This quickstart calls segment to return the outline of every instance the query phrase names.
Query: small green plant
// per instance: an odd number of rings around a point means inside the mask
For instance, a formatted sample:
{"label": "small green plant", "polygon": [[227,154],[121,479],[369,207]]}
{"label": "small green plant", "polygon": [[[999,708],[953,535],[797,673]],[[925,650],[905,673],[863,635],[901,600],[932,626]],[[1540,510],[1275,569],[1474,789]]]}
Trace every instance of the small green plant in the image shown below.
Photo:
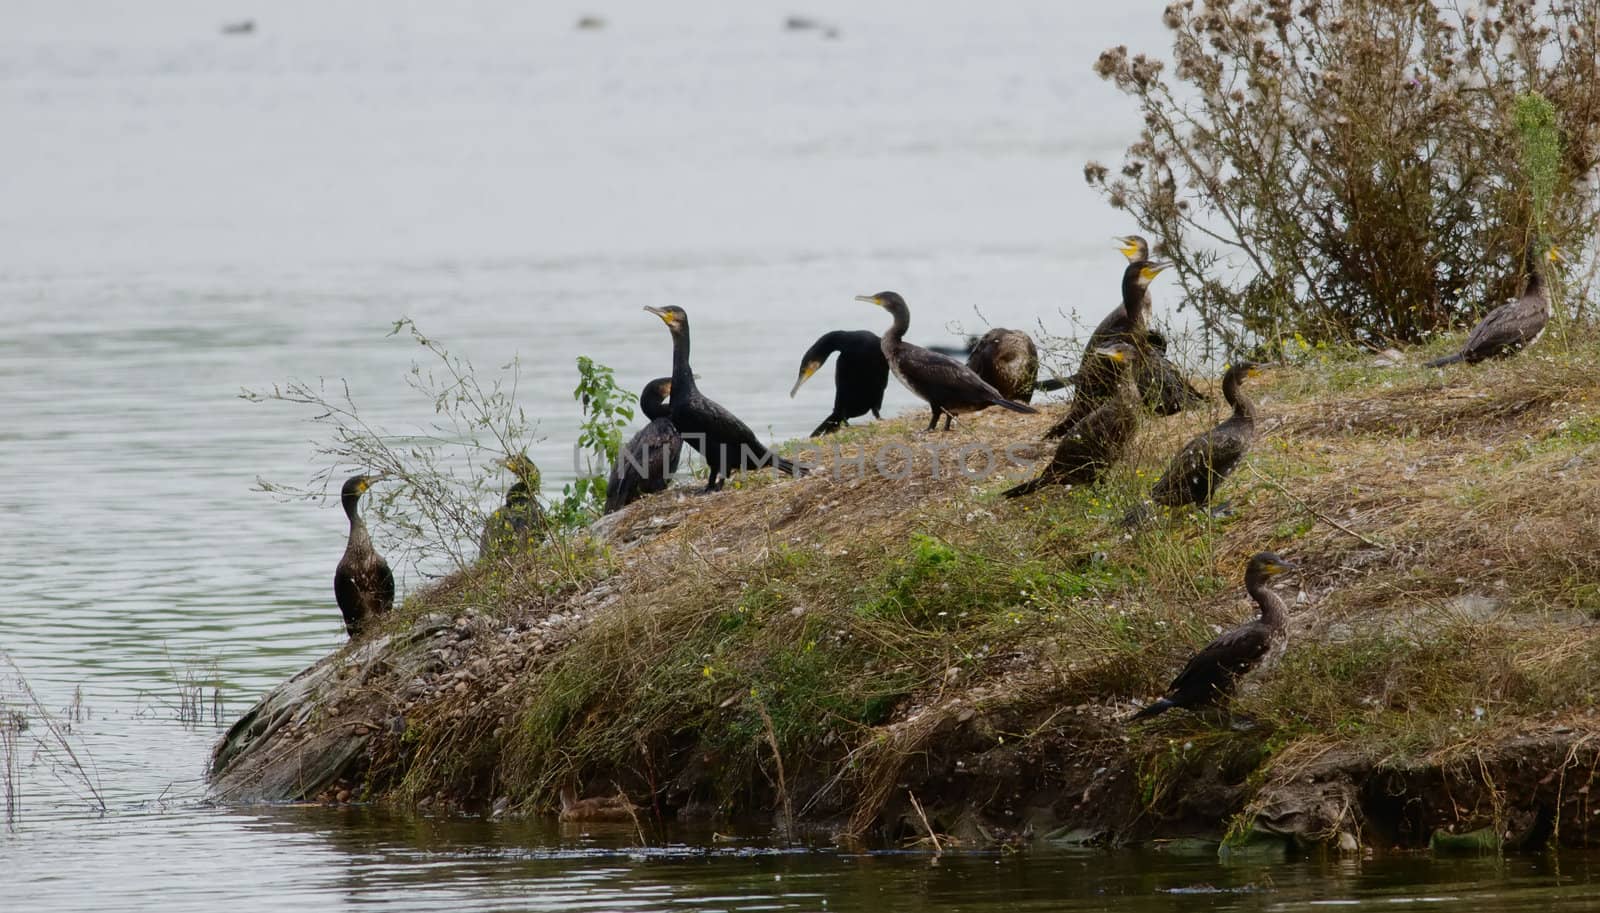
{"label": "small green plant", "polygon": [[596,517],[603,507],[607,492],[607,471],[616,460],[622,441],[623,431],[634,416],[637,397],[617,386],[613,369],[580,355],[577,360],[579,382],[572,395],[580,404],[584,416],[575,450],[582,462],[579,478],[564,486],[561,499],[553,508],[554,519],[560,525],[568,527],[581,526]]}

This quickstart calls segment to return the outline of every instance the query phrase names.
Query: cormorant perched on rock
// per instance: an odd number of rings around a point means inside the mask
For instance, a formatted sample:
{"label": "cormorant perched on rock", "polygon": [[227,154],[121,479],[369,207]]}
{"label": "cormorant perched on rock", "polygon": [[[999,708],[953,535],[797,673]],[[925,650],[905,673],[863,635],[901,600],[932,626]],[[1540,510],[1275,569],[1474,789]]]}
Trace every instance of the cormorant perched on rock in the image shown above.
{"label": "cormorant perched on rock", "polygon": [[1275,576],[1297,568],[1272,552],[1261,552],[1250,558],[1245,577],[1246,590],[1259,607],[1260,616],[1224,632],[1191,658],[1161,698],[1134,714],[1130,721],[1152,717],[1176,706],[1195,710],[1209,706],[1231,695],[1241,677],[1281,654],[1287,643],[1287,610],[1282,598],[1268,587],[1268,581]]}
{"label": "cormorant perched on rock", "polygon": [[664,402],[672,391],[672,380],[669,376],[651,380],[644,388],[639,397],[641,412],[652,421],[634,435],[620,451],[608,479],[606,502],[603,513],[608,514],[616,511],[645,495],[665,490],[680,461],[683,439],[670,416],[670,409]]}
{"label": "cormorant perched on rock", "polygon": [[350,638],[357,638],[372,620],[389,612],[393,605],[395,590],[393,574],[384,559],[375,550],[364,522],[357,511],[360,498],[381,475],[358,475],[348,478],[341,489],[341,503],[349,521],[349,534],[345,551],[337,566],[334,582],[334,592]]}
{"label": "cormorant perched on rock", "polygon": [[895,376],[912,392],[929,403],[932,411],[928,431],[934,430],[941,415],[945,415],[945,431],[950,429],[955,415],[979,411],[992,405],[1023,413],[1037,413],[1036,409],[1009,400],[967,366],[956,360],[904,341],[904,335],[909,326],[909,309],[903,298],[895,292],[887,291],[872,295],[857,296],[856,300],[870,303],[886,309],[894,319],[891,328],[881,339],[882,351]]}
{"label": "cormorant perched on rock", "polygon": [[1024,332],[1003,328],[995,328],[988,331],[973,348],[966,365],[1008,400],[1023,403],[1031,402],[1037,379],[1039,359],[1037,349],[1031,337]]}
{"label": "cormorant perched on rock", "polygon": [[1095,350],[1096,357],[1109,360],[1114,369],[1115,386],[1112,395],[1074,426],[1072,431],[1060,441],[1050,462],[1037,478],[1007,490],[1002,494],[1009,498],[1020,497],[1052,484],[1091,484],[1124,453],[1136,431],[1142,405],[1132,374],[1132,362],[1136,355],[1134,348],[1126,342],[1117,342]]}
{"label": "cormorant perched on rock", "polygon": [[[1232,365],[1224,374],[1222,384],[1225,399],[1234,410],[1230,416],[1209,430],[1191,439],[1171,460],[1163,474],[1151,488],[1151,501],[1164,507],[1204,506],[1208,504],[1216,489],[1235,469],[1252,444],[1256,436],[1254,403],[1241,389],[1243,379],[1260,375],[1261,365],[1244,361]],[[1133,526],[1143,518],[1143,511],[1136,507],[1123,522]]]}
{"label": "cormorant perched on rock", "polygon": [[1127,264],[1122,281],[1122,303],[1102,320],[1090,336],[1079,370],[1071,379],[1075,387],[1074,398],[1066,413],[1047,433],[1046,437],[1058,437],[1111,394],[1114,383],[1107,368],[1091,354],[1094,349],[1115,342],[1126,342],[1136,347],[1138,354],[1135,378],[1145,402],[1158,415],[1175,414],[1188,406],[1205,401],[1206,397],[1188,383],[1178,368],[1166,356],[1167,343],[1162,335],[1149,329],[1148,321],[1151,304],[1148,288],[1155,276],[1172,265],[1168,262],[1146,260],[1148,245],[1140,236],[1126,236],[1121,251],[1140,257]]}
{"label": "cormorant perched on rock", "polygon": [[[1538,339],[1544,330],[1550,317],[1550,302],[1549,291],[1534,247],[1531,241],[1524,253],[1525,290],[1517,300],[1505,303],[1493,309],[1474,326],[1461,350],[1451,355],[1428,362],[1426,366],[1437,367],[1462,361],[1474,364],[1490,358],[1511,356]],[[1559,250],[1553,246],[1543,255],[1546,262],[1555,263],[1564,259]]]}
{"label": "cormorant perched on rock", "polygon": [[880,412],[890,370],[878,335],[866,330],[848,331],[836,330],[823,334],[803,355],[797,379],[789,394],[793,398],[802,384],[820,369],[831,354],[838,352],[835,373],[835,394],[833,411],[809,436],[816,437],[833,432],[848,424],[848,420],[869,413],[881,419]]}
{"label": "cormorant perched on rock", "polygon": [[669,416],[682,438],[701,453],[708,465],[707,491],[720,490],[730,472],[757,469],[770,465],[792,476],[804,471],[792,462],[772,453],[743,422],[722,406],[699,392],[690,363],[690,331],[686,312],[676,305],[659,308],[646,306],[644,310],[657,316],[666,324],[673,338],[673,367]]}

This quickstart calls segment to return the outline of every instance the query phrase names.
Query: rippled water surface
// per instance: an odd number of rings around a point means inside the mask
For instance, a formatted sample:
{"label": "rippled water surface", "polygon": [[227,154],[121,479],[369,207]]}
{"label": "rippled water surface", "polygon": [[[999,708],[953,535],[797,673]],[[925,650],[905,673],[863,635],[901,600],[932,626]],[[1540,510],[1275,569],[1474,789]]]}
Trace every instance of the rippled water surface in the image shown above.
{"label": "rippled water surface", "polygon": [[[854,295],[893,287],[913,302],[915,338],[941,341],[989,323],[1072,332],[1074,313],[1095,319],[1114,302],[1120,262],[1106,238],[1135,229],[1082,187],[1084,159],[1112,160],[1137,125],[1121,100],[1088,72],[1102,46],[1160,42],[1154,12],[1056,2],[818,4],[808,11],[761,0],[590,4],[608,28],[574,31],[575,9],[509,2],[152,2],[13,0],[0,5],[0,477],[0,699],[30,722],[0,753],[8,819],[0,840],[0,910],[235,911],[335,908],[493,910],[1279,909],[1405,901],[1455,909],[1577,909],[1597,902],[1588,861],[1220,861],[1213,852],[928,855],[780,846],[758,832],[721,842],[687,831],[649,848],[627,833],[588,835],[536,825],[398,817],[356,808],[219,809],[202,804],[207,751],[225,725],[263,691],[338,645],[343,637],[329,582],[345,533],[335,505],[279,502],[251,490],[257,477],[304,484],[319,469],[307,414],[237,397],[289,378],[346,383],[369,419],[398,433],[419,427],[432,408],[402,383],[418,347],[385,331],[404,315],[487,372],[520,358],[519,401],[546,435],[536,455],[552,488],[571,477],[573,358],[591,354],[632,388],[669,369],[668,337],[641,305],[679,303],[692,313],[701,385],[774,439],[806,432],[830,407],[825,377],[788,398],[800,351],[826,328],[884,326]],[[837,39],[779,28],[796,11],[837,24]],[[255,34],[224,38],[220,24],[253,16]],[[892,386],[890,409],[913,405]]]}

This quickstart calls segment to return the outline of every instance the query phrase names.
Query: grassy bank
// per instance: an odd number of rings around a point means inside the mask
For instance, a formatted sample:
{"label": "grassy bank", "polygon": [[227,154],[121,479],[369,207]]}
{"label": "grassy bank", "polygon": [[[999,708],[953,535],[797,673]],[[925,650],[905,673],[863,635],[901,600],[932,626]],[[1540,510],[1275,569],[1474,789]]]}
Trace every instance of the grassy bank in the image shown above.
{"label": "grassy bank", "polygon": [[[1050,833],[1096,839],[1266,828],[1329,840],[1408,843],[1533,815],[1543,833],[1579,813],[1562,811],[1592,775],[1595,686],[1600,667],[1600,377],[1600,339],[1565,337],[1506,363],[1441,370],[1375,364],[1372,354],[1314,352],[1251,383],[1266,430],[1225,494],[1236,511],[1228,520],[1176,513],[1133,535],[1117,523],[1184,439],[1218,419],[1224,408],[1148,421],[1130,462],[1099,487],[1004,501],[997,493],[1033,469],[1025,462],[984,480],[957,473],[952,459],[883,446],[899,440],[992,446],[1035,440],[1053,418],[996,412],[970,417],[951,435],[924,438],[918,416],[850,429],[838,438],[846,453],[879,453],[890,477],[847,464],[794,480],[755,476],[716,496],[676,488],[606,521],[604,543],[564,544],[467,572],[411,599],[392,623],[396,631],[447,618],[458,633],[419,679],[375,689],[364,715],[385,719],[350,787],[395,801],[551,809],[564,785],[591,795],[624,791],[651,816],[766,813],[849,831],[999,840]],[[1304,569],[1283,588],[1292,605],[1290,649],[1279,667],[1244,689],[1235,706],[1255,727],[1221,729],[1179,712],[1131,729],[1121,721],[1162,689],[1192,650],[1253,610],[1240,585],[1246,557],[1263,548],[1285,553]],[[1524,793],[1543,795],[1559,775],[1554,813],[1529,812],[1507,766],[1539,770]],[[1415,775],[1415,808],[1385,819],[1377,789],[1401,789]],[[1566,821],[1568,840],[1593,824]]]}

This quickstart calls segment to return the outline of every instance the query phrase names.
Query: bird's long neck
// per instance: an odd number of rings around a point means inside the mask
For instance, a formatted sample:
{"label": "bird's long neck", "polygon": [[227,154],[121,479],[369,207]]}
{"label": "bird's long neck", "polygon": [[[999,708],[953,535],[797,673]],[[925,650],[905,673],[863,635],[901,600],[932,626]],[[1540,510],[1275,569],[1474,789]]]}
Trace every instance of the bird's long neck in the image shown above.
{"label": "bird's long neck", "polygon": [[892,344],[900,343],[909,327],[909,310],[904,304],[897,304],[890,308],[890,312],[893,319],[890,329],[883,335],[882,339]]}
{"label": "bird's long neck", "polygon": [[1141,261],[1130,264],[1125,271],[1122,284],[1122,293],[1123,305],[1131,323],[1135,326],[1143,326],[1147,322],[1149,301],[1147,287],[1141,283],[1141,274],[1145,263]]}
{"label": "bird's long neck", "polygon": [[1540,267],[1540,257],[1535,245],[1531,241],[1524,252],[1525,296],[1541,293],[1545,283],[1542,269]]}
{"label": "bird's long neck", "polygon": [[342,505],[350,524],[350,529],[346,548],[361,551],[371,550],[371,544],[370,537],[364,522],[358,513],[359,495],[344,495],[342,499]]}
{"label": "bird's long neck", "polygon": [[1259,607],[1261,620],[1270,627],[1283,630],[1287,621],[1287,610],[1283,599],[1271,589],[1265,576],[1248,575],[1246,582],[1246,590]]}
{"label": "bird's long neck", "polygon": [[644,416],[650,420],[654,420],[668,415],[670,411],[668,407],[664,405],[664,397],[659,386],[651,385],[645,389],[640,399],[640,409]]}
{"label": "bird's long neck", "polygon": [[690,337],[688,325],[684,325],[680,331],[673,333],[673,364],[672,381],[675,401],[694,392],[696,388],[692,369],[690,365]]}
{"label": "bird's long neck", "polygon": [[1256,416],[1254,403],[1242,389],[1242,382],[1245,373],[1230,370],[1225,376],[1223,382],[1223,392],[1225,399],[1233,409],[1233,418],[1243,420],[1254,421]]}

